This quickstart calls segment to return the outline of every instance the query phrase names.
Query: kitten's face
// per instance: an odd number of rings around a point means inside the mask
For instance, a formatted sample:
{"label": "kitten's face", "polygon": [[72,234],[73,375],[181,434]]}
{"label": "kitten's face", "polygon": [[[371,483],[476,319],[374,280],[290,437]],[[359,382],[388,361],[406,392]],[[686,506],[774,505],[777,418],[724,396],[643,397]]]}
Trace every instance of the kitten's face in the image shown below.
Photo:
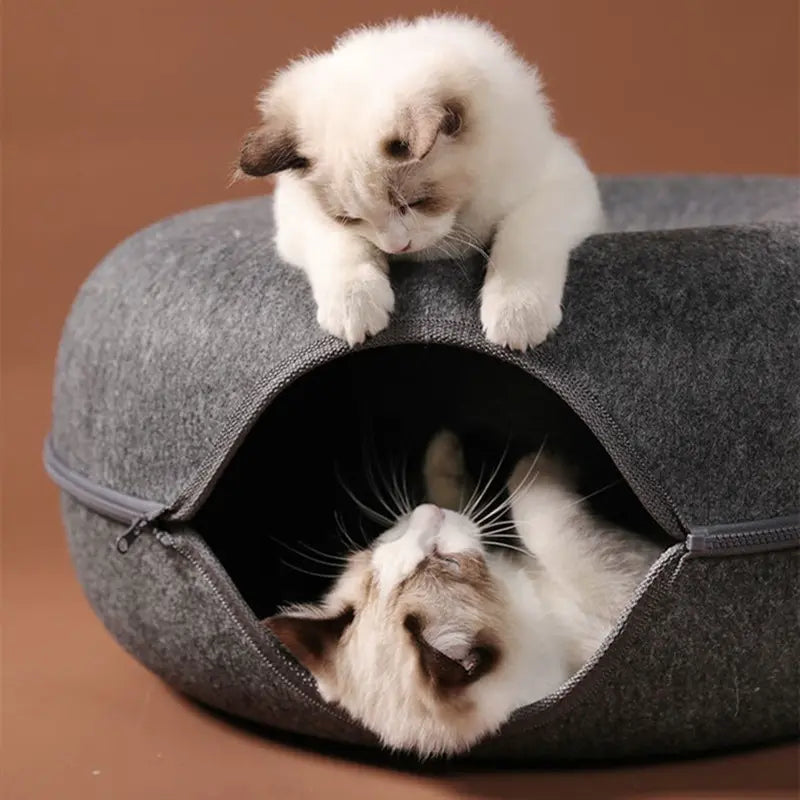
{"label": "kitten's face", "polygon": [[319,159],[317,168],[311,170],[305,179],[311,183],[322,207],[333,221],[365,238],[386,254],[411,253],[440,245],[443,257],[448,253],[447,237],[452,232],[458,210],[469,190],[469,178],[441,151],[451,143],[437,144],[423,159],[399,164],[377,153],[372,160],[362,159],[362,163],[326,172],[324,154]]}
{"label": "kitten's face", "polygon": [[404,74],[403,86],[382,84],[373,77],[354,76],[354,70],[363,71],[362,63],[353,64],[342,53],[332,52],[289,67],[260,97],[259,106],[264,124],[249,134],[243,145],[239,165],[242,172],[257,177],[288,170],[310,186],[323,211],[333,223],[349,229],[387,253],[410,253],[441,244],[442,256],[448,255],[447,236],[452,233],[457,213],[473,192],[472,148],[477,137],[478,117],[470,103],[469,81],[440,77],[431,85],[431,75]]}
{"label": "kitten's face", "polygon": [[476,525],[461,514],[428,504],[418,507],[375,541],[371,548],[354,555],[336,585],[319,607],[299,607],[269,620],[268,625],[290,651],[312,671],[325,700],[338,703],[376,732],[389,747],[416,749],[421,755],[461,751],[501,721],[509,709],[498,708],[498,721],[487,720],[486,709],[497,686],[503,682],[503,659],[507,646],[502,632],[510,629],[501,587],[493,577]]}

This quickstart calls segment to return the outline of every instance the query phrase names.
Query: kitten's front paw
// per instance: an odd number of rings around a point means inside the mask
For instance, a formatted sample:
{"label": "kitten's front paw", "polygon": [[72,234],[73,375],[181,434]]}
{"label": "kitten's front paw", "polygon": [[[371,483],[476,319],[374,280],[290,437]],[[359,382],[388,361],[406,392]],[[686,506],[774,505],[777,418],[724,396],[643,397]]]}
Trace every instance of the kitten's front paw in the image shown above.
{"label": "kitten's front paw", "polygon": [[374,335],[387,327],[394,307],[394,295],[388,276],[374,264],[367,262],[350,269],[345,279],[330,284],[318,298],[317,321],[324,330],[339,338],[346,340],[350,346],[362,343],[368,336]]}
{"label": "kitten's front paw", "polygon": [[559,302],[549,301],[534,289],[509,282],[496,272],[487,276],[483,287],[481,306],[481,322],[487,339],[496,344],[516,350],[525,350],[541,343],[560,323],[562,314]]}

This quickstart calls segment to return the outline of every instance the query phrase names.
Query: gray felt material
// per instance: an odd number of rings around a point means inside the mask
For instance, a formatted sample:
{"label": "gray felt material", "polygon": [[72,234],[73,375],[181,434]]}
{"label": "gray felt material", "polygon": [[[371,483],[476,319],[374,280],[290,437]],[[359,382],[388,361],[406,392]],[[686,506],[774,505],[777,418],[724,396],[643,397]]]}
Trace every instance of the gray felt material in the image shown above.
{"label": "gray felt material", "polygon": [[[107,489],[172,507],[159,537],[145,533],[124,557],[113,548],[124,527],[65,497],[64,516],[77,572],[96,611],[124,647],[172,684],[209,704],[272,726],[356,744],[374,744],[373,738],[317,698],[308,678],[258,626],[257,618],[289,595],[288,579],[268,570],[277,557],[268,544],[267,485],[282,499],[296,468],[291,453],[307,420],[318,439],[334,426],[341,430],[322,447],[318,477],[328,479],[332,460],[364,414],[402,430],[435,423],[418,394],[387,391],[423,375],[446,397],[450,386],[457,421],[485,433],[530,435],[550,426],[597,459],[597,476],[619,469],[627,484],[620,504],[651,519],[674,541],[602,655],[558,696],[519,713],[501,734],[473,751],[480,758],[592,758],[701,751],[796,734],[798,689],[797,550],[705,559],[687,553],[683,540],[691,532],[797,515],[800,466],[800,183],[792,178],[607,178],[602,187],[612,231],[591,238],[573,254],[562,326],[548,342],[526,355],[511,354],[485,342],[476,319],[482,264],[396,264],[391,273],[398,304],[391,326],[356,354],[317,328],[311,294],[300,272],[276,260],[269,198],[203,208],[159,222],[116,247],[85,282],[65,326],[56,372],[52,446],[65,468]],[[252,564],[261,564],[272,582],[267,597]],[[319,513],[329,515],[334,501],[324,494]],[[333,415],[355,405],[351,418]]]}

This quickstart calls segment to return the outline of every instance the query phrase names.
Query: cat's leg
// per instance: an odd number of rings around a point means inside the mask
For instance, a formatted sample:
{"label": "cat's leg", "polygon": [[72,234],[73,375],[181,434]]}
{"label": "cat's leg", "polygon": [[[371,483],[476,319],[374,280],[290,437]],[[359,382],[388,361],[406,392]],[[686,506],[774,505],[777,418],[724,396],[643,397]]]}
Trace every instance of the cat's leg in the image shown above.
{"label": "cat's leg", "polygon": [[302,269],[308,278],[317,308],[317,321],[324,330],[355,345],[387,327],[394,304],[394,294],[389,281],[387,259],[372,244],[328,217],[320,208],[307,187],[284,175],[279,182],[275,197],[275,209],[277,230],[275,239],[278,252],[284,260]]}
{"label": "cat's leg", "polygon": [[522,459],[512,473],[507,486],[511,495],[511,513],[519,536],[554,581],[590,613],[612,619],[618,614],[661,551],[659,547],[642,537],[601,520],[594,516],[577,490],[576,477],[562,461],[545,452],[537,456],[529,456]]}
{"label": "cat's leg", "polygon": [[559,324],[562,316],[561,303],[571,250],[602,225],[602,213],[596,181],[579,155],[566,140],[558,140],[532,195],[508,214],[499,224],[492,249],[481,301],[481,321],[487,337],[492,342],[515,349],[523,350],[541,343]]}
{"label": "cat's leg", "polygon": [[473,485],[466,469],[462,446],[457,436],[449,430],[442,430],[433,437],[426,450],[423,466],[423,474],[427,499],[436,505],[455,511],[463,509],[473,489]]}

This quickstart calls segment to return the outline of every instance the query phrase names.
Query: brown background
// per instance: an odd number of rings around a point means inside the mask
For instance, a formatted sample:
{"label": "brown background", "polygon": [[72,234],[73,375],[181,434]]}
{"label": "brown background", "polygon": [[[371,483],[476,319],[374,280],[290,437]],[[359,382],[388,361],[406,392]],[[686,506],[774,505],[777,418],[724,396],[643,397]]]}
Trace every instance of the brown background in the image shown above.
{"label": "brown background", "polygon": [[[72,297],[92,264],[123,236],[167,213],[260,190],[253,184],[226,190],[225,179],[241,133],[253,120],[252,97],[270,71],[304,48],[325,48],[335,33],[359,23],[431,9],[417,0],[357,2],[226,0],[5,0],[3,27],[3,119],[2,316],[4,463],[3,544],[3,798],[75,798],[424,797],[791,797],[797,793],[797,755],[793,747],[690,763],[573,774],[537,772],[498,776],[415,777],[345,762],[260,738],[213,718],[168,691],[117,647],[91,614],[72,576],[57,516],[56,493],[42,475],[39,452],[48,421],[50,374],[59,331]],[[596,171],[675,171],[798,173],[798,10],[796,0],[463,0],[457,7],[494,20],[544,72],[563,130],[576,138]]]}

